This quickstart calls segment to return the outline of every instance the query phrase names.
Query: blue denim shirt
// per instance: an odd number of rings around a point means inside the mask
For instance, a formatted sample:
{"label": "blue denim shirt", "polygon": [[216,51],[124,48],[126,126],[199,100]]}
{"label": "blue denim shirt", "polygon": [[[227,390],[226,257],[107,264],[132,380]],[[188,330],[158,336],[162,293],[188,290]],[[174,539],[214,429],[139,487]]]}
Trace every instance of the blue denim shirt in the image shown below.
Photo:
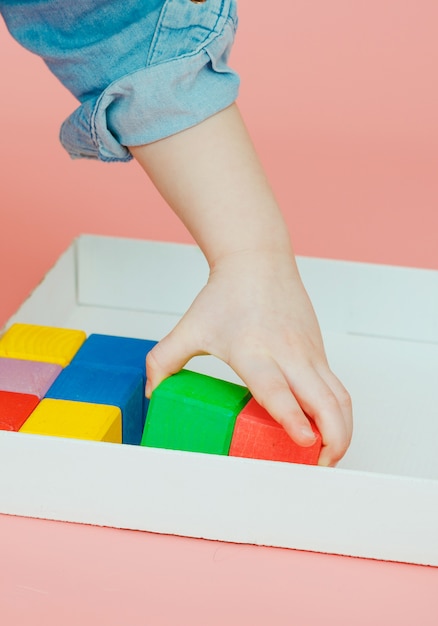
{"label": "blue denim shirt", "polygon": [[97,158],[104,161],[127,161],[132,158],[126,146],[150,143],[195,125],[234,102],[238,94],[239,77],[227,64],[237,25],[236,0],[210,0],[200,3],[187,0],[31,0],[0,0],[0,9],[10,33],[25,47],[42,57],[49,68],[78,99],[81,104],[61,126],[60,141],[73,158]]}

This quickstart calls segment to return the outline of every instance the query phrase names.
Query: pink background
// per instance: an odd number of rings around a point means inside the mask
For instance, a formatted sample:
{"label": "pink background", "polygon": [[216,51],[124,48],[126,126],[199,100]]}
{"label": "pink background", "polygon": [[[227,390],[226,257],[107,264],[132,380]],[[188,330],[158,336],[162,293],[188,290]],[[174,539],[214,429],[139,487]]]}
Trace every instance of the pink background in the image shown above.
{"label": "pink background", "polygon": [[[299,254],[438,269],[437,237],[438,227],[438,40],[436,36],[438,5],[434,0],[345,0],[268,3],[240,0],[240,27],[232,61],[242,78],[240,105],[285,214]],[[247,546],[243,546],[0,516],[0,615],[4,624],[130,624],[321,624],[436,624],[438,569]],[[57,141],[59,125],[77,104],[37,58],[17,46],[0,24],[0,113],[0,327],[76,235],[84,232],[176,241],[191,240],[136,165],[72,162]]]}

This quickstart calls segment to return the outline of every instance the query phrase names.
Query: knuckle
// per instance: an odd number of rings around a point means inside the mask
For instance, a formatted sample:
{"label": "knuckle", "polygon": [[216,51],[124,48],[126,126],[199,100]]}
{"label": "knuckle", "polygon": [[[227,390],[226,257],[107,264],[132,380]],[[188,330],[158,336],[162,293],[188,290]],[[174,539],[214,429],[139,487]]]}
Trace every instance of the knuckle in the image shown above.
{"label": "knuckle", "polygon": [[352,410],[352,399],[348,391],[344,388],[342,388],[338,394],[338,401],[341,407],[350,411]]}
{"label": "knuckle", "polygon": [[335,394],[328,388],[327,388],[323,394],[321,398],[321,405],[324,406],[327,411],[332,412],[338,410],[340,404]]}
{"label": "knuckle", "polygon": [[285,381],[281,379],[275,379],[270,380],[266,385],[266,394],[274,398],[278,398],[282,402],[284,402],[286,397],[288,397],[291,395],[291,391]]}
{"label": "knuckle", "polygon": [[151,372],[160,368],[160,366],[158,358],[157,359],[158,346],[155,346],[151,351],[150,350],[146,356],[146,371]]}

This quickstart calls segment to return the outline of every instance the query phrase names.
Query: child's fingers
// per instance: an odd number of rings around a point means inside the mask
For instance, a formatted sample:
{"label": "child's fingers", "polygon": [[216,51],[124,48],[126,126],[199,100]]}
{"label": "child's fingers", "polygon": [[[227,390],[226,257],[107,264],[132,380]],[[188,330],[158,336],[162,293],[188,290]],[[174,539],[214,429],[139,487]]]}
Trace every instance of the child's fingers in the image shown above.
{"label": "child's fingers", "polygon": [[287,372],[273,361],[265,357],[246,359],[240,368],[236,367],[236,371],[249,387],[257,401],[282,425],[294,441],[300,445],[311,445],[315,439],[309,425],[306,414],[314,420],[321,433],[323,445],[319,461],[320,465],[334,465],[345,453],[351,438],[348,415],[341,406],[336,393],[310,364],[302,364],[292,372]]}
{"label": "child's fingers", "polygon": [[184,317],[171,332],[161,340],[148,354],[146,358],[146,371],[147,375],[146,392],[146,396],[149,397],[154,389],[159,385],[162,380],[177,372],[194,356],[201,353],[196,351],[192,342],[190,341],[191,335],[185,332],[183,327],[185,323]]}
{"label": "child's fingers", "polygon": [[[353,410],[351,397],[341,382],[329,368],[324,368],[320,373],[321,376],[334,392],[338,400],[339,405],[343,415],[346,429],[347,444],[341,456],[345,453],[348,446],[350,444],[353,432]],[[323,448],[320,458],[320,463],[323,464],[327,462],[327,451]]]}
{"label": "child's fingers", "polygon": [[282,425],[291,438],[299,445],[308,446],[314,443],[315,437],[308,420],[292,392],[288,383],[280,368],[271,358],[264,356],[252,356],[243,360],[241,364],[229,363],[251,391],[254,397],[278,423]]}
{"label": "child's fingers", "polygon": [[307,365],[286,373],[286,377],[293,393],[303,409],[315,422],[322,436],[323,445],[319,460],[319,465],[335,465],[345,453],[351,439],[351,402],[347,393],[340,384],[336,385],[333,379],[337,380],[335,376],[330,374],[330,370],[326,366],[327,372],[323,377],[313,366]]}

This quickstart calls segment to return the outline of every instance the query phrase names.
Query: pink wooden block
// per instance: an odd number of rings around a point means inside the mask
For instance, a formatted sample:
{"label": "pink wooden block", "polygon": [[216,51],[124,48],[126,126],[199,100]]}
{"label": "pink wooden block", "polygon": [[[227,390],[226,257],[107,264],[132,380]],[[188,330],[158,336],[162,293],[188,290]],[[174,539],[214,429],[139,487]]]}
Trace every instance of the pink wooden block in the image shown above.
{"label": "pink wooden block", "polygon": [[46,393],[49,388],[62,370],[61,366],[56,364],[34,361],[0,357],[0,390],[34,395],[41,399]]}

